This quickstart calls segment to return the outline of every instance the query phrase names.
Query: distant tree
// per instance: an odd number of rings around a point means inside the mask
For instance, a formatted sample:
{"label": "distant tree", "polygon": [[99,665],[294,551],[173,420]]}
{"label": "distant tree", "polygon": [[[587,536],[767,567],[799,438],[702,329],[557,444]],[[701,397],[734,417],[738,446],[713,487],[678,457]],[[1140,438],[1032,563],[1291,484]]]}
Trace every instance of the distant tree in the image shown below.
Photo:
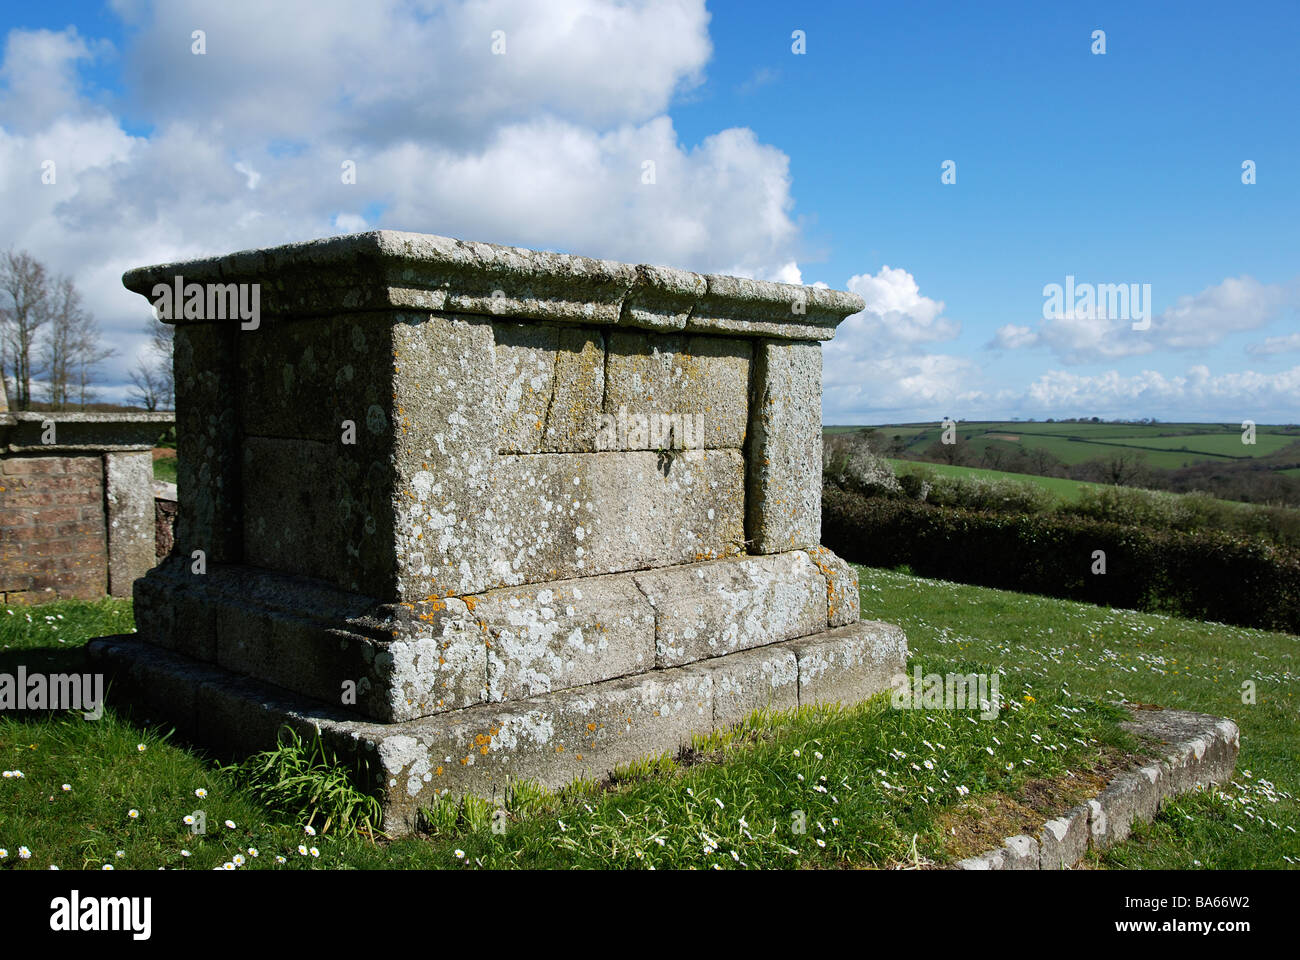
{"label": "distant tree", "polygon": [[174,404],[174,370],[173,366],[175,325],[165,323],[152,316],[146,325],[150,338],[151,364],[153,368],[153,379],[158,389],[158,401],[161,408],[170,409]]}
{"label": "distant tree", "polygon": [[135,368],[130,372],[130,378],[134,388],[131,394],[131,402],[141,404],[150,412],[158,410],[163,400],[165,385],[162,381],[157,361],[152,358],[142,357],[137,360]]}
{"label": "distant tree", "polygon": [[10,250],[0,257],[0,326],[0,339],[3,343],[0,375],[11,376],[14,384],[12,400],[15,410],[30,410],[32,399],[31,389],[39,332],[49,319],[49,283],[45,267],[28,254]]}
{"label": "distant tree", "polygon": [[116,351],[102,346],[97,323],[83,305],[81,296],[70,277],[52,274],[29,253],[9,251],[0,257],[0,379],[12,378],[14,409],[31,410],[34,387],[51,409],[65,409],[77,401],[84,407],[93,394],[91,387],[97,365]]}
{"label": "distant tree", "polygon": [[91,386],[96,366],[116,351],[102,346],[98,326],[92,315],[83,308],[80,295],[70,278],[61,275],[55,281],[48,301],[49,311],[48,327],[40,349],[41,372],[44,376],[43,393],[51,409],[65,409],[75,403],[84,408],[94,393]]}

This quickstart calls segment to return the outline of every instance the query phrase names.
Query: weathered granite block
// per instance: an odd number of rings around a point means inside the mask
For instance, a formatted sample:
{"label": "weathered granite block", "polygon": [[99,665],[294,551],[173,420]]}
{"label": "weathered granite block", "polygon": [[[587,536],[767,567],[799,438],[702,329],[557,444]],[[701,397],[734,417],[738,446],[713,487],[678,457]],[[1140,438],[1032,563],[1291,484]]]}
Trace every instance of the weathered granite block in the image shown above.
{"label": "weathered granite block", "polygon": [[1004,854],[1002,869],[1011,870],[1040,870],[1040,853],[1038,841],[1026,835],[1018,835],[1006,838],[1003,847]]}
{"label": "weathered granite block", "polygon": [[688,668],[711,676],[714,711],[713,726],[723,727],[738,723],[754,711],[790,709],[799,705],[798,662],[796,652],[784,643],[742,651],[723,657],[699,662]]}
{"label": "weathered granite block", "polygon": [[894,678],[900,673],[899,664],[906,664],[906,638],[898,626],[877,621],[861,621],[791,642],[798,658],[801,705],[816,702],[852,704],[889,688]]}
{"label": "weathered granite block", "polygon": [[177,549],[185,557],[200,549],[213,562],[238,562],[242,557],[242,518],[243,499],[240,488],[241,432],[236,402],[239,392],[235,343],[238,326],[206,323],[178,324],[175,332],[173,362],[177,429],[177,491],[184,508],[179,512],[175,536]]}
{"label": "weathered granite block", "polygon": [[856,623],[860,618],[860,595],[857,575],[850,565],[825,547],[818,546],[809,551],[809,556],[825,578],[826,583],[828,622],[833,627]]}
{"label": "weathered granite block", "polygon": [[1086,855],[1089,837],[1089,813],[1087,805],[1079,805],[1063,816],[1047,822],[1038,836],[1041,869],[1070,869]]}
{"label": "weathered granite block", "polygon": [[489,699],[496,701],[512,700],[645,671],[653,667],[655,652],[655,613],[630,576],[608,576],[493,591],[474,598],[473,616],[488,633]]}
{"label": "weathered granite block", "polygon": [[768,557],[745,557],[700,564],[686,570],[674,568],[637,574],[635,580],[656,613],[656,665],[674,666],[825,630],[827,622],[824,581],[806,553],[792,552]]}
{"label": "weathered granite block", "polygon": [[108,585],[110,595],[118,597],[130,597],[134,580],[144,575],[155,563],[155,539],[152,455],[150,449],[131,452],[109,452],[104,455],[104,473],[108,560]]}
{"label": "weathered granite block", "polygon": [[747,498],[747,533],[751,550],[759,554],[811,548],[819,544],[821,517],[821,349],[816,342],[759,341],[756,347],[752,381],[749,436]]}
{"label": "weathered granite block", "polygon": [[[753,347],[748,340],[698,336],[668,336],[635,330],[621,331],[616,329],[609,334],[603,412],[615,418],[623,411],[631,417],[642,416],[649,420],[638,437],[634,426],[624,429],[623,449],[743,448],[747,429],[749,373]],[[671,437],[663,436],[665,419],[675,414],[686,418]]]}
{"label": "weathered granite block", "polygon": [[565,327],[552,324],[502,323],[494,324],[497,403],[500,421],[500,438],[497,449],[499,453],[595,452],[599,423],[598,413],[605,393],[605,337],[598,329]]}
{"label": "weathered granite block", "polygon": [[[490,523],[479,524],[479,556],[493,559],[473,582],[491,586],[532,583],[682,563],[737,553],[743,548],[744,464],[739,451],[682,451],[664,468],[655,452],[504,456],[497,460],[491,478]],[[453,592],[464,592],[465,579],[461,580]]]}

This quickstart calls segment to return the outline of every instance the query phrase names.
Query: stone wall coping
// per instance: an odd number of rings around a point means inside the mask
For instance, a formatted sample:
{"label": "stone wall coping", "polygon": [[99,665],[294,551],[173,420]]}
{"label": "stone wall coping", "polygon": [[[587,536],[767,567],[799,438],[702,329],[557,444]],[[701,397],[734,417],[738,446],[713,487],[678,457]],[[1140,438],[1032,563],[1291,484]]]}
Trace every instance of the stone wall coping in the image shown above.
{"label": "stone wall coping", "polygon": [[[401,231],[381,230],[137,268],[123,274],[123,285],[153,302],[156,284],[205,284],[258,283],[260,317],[304,317],[380,311],[434,311],[484,315],[509,319],[625,326],[646,329],[807,340],[829,340],[844,317],[862,310],[865,302],[856,294],[825,288],[692,272],[668,267],[628,263]],[[165,318],[169,323],[227,321],[224,315]]]}
{"label": "stone wall coping", "polygon": [[1042,824],[1036,837],[1021,835],[1004,838],[1002,846],[955,863],[954,870],[1042,870],[1075,868],[1090,850],[1103,851],[1128,838],[1135,824],[1152,821],[1163,804],[1175,796],[1231,780],[1240,748],[1240,729],[1233,721],[1195,712],[1172,709],[1138,709],[1120,727],[1144,739],[1156,755],[1121,772],[1095,796],[1079,804],[1066,813]]}
{"label": "stone wall coping", "polygon": [[[125,452],[151,450],[162,428],[175,422],[174,414],[169,412],[101,413],[24,411],[0,414],[0,453],[17,453],[38,455],[74,452]],[[55,443],[42,442],[46,421],[53,421],[55,428]]]}

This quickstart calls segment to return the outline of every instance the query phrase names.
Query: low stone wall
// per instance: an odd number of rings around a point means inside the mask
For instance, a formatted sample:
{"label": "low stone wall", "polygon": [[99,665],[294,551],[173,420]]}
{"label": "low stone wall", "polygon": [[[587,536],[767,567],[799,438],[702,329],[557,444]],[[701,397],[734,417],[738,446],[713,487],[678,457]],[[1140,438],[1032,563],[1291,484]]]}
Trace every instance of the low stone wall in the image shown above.
{"label": "low stone wall", "polygon": [[1151,821],[1166,801],[1180,794],[1231,780],[1240,746],[1240,730],[1232,721],[1192,712],[1173,710],[1138,710],[1133,719],[1121,725],[1153,746],[1158,758],[1119,775],[1095,797],[1043,825],[1037,836],[1020,835],[1006,838],[1002,846],[955,864],[961,870],[1029,870],[1068,869],[1080,864],[1090,849],[1101,852],[1128,838],[1135,823]]}
{"label": "low stone wall", "polygon": [[43,602],[57,597],[91,599],[107,594],[130,597],[133,582],[155,564],[151,448],[156,437],[172,419],[170,414],[130,414],[0,413],[0,602],[11,604]]}

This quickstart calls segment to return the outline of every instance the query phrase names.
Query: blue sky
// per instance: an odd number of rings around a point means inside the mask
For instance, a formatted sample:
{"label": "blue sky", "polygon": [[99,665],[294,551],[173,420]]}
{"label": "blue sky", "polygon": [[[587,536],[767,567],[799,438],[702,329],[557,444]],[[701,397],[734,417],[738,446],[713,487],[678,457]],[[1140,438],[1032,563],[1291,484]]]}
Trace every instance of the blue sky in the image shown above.
{"label": "blue sky", "polygon": [[[544,5],[498,0],[470,6],[413,2],[248,4],[122,0],[112,4],[54,2],[0,11],[0,185],[5,239],[73,275],[122,354],[106,372],[120,394],[128,363],[142,348],[143,305],[114,286],[122,268],[140,263],[369,228],[390,227],[853,289],[869,302],[826,350],[826,422],[1073,416],[1294,421],[1300,408],[1300,81],[1300,4],[1263,2],[1240,12],[1221,4],[839,3],[621,3],[573,0]],[[1044,320],[1043,287],[1071,275],[1080,283],[1151,285],[1152,329],[1137,334],[1125,317]],[[29,173],[47,153],[66,159],[61,183],[40,193]],[[360,189],[341,190],[332,171],[344,157],[359,158]],[[209,52],[200,59],[188,51],[190,29],[206,29]],[[638,181],[642,158],[658,164],[651,191]],[[506,31],[506,55],[488,53],[492,28]],[[941,163],[956,163],[956,184],[941,183]],[[791,52],[793,30],[805,31],[806,54]],[[1256,184],[1241,183],[1244,160],[1256,163]],[[1105,55],[1093,54],[1093,30],[1105,30]]]}

